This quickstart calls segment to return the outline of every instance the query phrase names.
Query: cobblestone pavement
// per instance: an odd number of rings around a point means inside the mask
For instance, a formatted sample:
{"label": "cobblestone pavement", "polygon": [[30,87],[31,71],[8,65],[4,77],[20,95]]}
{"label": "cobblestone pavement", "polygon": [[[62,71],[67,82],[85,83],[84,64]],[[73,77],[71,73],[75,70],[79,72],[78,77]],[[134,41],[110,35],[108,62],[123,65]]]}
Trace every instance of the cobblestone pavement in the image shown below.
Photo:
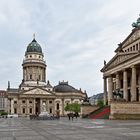
{"label": "cobblestone pavement", "polygon": [[77,119],[72,120],[74,121],[69,121],[68,118],[62,118],[59,120],[30,120],[27,118],[10,118],[6,119],[2,118],[0,120],[0,140],[140,140],[140,120],[131,121],[107,120],[99,120]]}

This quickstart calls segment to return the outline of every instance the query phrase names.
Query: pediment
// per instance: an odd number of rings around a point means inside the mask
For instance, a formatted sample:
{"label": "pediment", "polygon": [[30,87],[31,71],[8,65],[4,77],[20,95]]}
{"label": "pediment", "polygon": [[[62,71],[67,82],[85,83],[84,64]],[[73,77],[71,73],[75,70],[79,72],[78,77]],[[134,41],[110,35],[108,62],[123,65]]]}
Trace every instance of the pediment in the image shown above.
{"label": "pediment", "polygon": [[118,65],[124,63],[129,60],[138,55],[138,53],[119,53],[121,54],[116,54],[103,68],[101,71],[103,72],[109,69],[113,68]]}
{"label": "pediment", "polygon": [[130,44],[136,40],[140,38],[140,30],[136,30],[132,31],[130,35],[122,42],[122,47],[124,47]]}
{"label": "pediment", "polygon": [[24,92],[21,94],[28,95],[52,95],[52,93],[46,90],[38,88],[34,88],[36,89],[32,89]]}

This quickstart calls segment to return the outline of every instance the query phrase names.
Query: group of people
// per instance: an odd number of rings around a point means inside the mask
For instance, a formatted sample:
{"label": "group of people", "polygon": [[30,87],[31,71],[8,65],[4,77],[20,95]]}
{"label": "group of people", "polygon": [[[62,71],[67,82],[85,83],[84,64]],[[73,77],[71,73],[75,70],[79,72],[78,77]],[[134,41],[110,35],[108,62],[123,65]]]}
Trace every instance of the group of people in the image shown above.
{"label": "group of people", "polygon": [[75,113],[68,113],[67,115],[70,121],[72,118],[72,121],[75,116],[77,118],[79,115],[77,112]]}

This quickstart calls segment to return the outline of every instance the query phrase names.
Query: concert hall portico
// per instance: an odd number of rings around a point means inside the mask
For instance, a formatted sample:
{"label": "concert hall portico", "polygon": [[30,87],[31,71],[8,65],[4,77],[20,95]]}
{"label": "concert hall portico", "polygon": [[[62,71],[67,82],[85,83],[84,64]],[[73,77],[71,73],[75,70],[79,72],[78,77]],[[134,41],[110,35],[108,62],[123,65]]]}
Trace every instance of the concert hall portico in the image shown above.
{"label": "concert hall portico", "polygon": [[114,92],[115,94],[118,90],[121,95],[122,93],[121,100],[124,101],[132,101],[140,102],[140,16],[137,20],[137,22],[132,25],[134,28],[127,38],[121,43],[120,43],[118,47],[115,51],[115,55],[107,64],[105,60],[104,62],[104,66],[101,70],[102,73],[103,71],[104,95],[104,104],[109,104],[112,102],[110,101],[118,100],[119,97],[115,96]]}

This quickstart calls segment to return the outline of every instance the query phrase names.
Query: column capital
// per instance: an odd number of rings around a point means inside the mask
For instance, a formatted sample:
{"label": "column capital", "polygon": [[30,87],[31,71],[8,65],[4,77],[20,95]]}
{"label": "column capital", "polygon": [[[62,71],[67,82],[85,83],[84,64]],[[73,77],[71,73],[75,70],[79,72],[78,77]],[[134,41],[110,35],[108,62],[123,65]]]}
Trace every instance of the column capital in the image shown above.
{"label": "column capital", "polygon": [[112,75],[108,75],[108,78],[112,78]]}
{"label": "column capital", "polygon": [[103,79],[107,79],[107,76],[103,76]]}
{"label": "column capital", "polygon": [[128,70],[125,68],[121,70],[124,72]]}
{"label": "column capital", "polygon": [[119,74],[119,71],[116,71],[115,73],[116,75]]}
{"label": "column capital", "polygon": [[136,65],[132,65],[131,68],[136,68]]}

